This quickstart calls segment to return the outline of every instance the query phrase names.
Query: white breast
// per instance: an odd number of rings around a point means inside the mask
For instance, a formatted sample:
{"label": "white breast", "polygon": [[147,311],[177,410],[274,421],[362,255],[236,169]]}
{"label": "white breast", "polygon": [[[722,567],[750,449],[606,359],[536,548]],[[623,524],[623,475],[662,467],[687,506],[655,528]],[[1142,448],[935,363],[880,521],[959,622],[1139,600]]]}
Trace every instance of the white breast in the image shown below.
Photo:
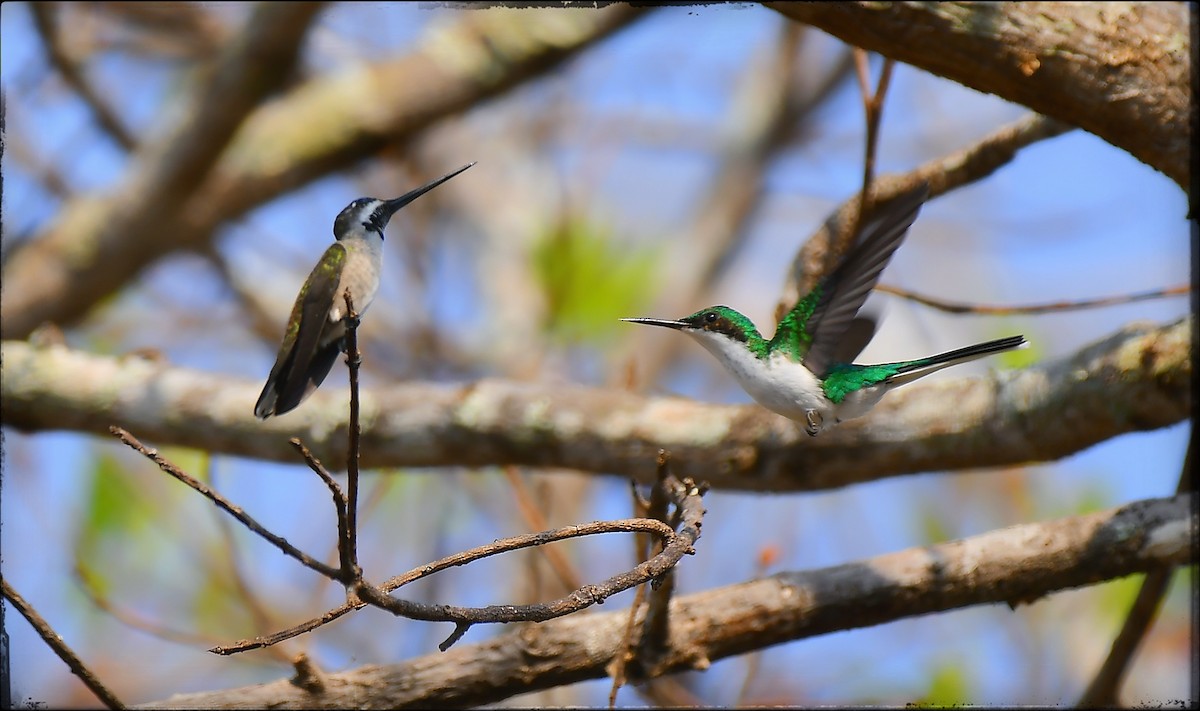
{"label": "white breast", "polygon": [[341,320],[345,311],[344,292],[349,286],[354,307],[360,316],[365,313],[375,298],[381,274],[382,252],[382,240],[376,233],[368,233],[364,238],[344,238],[340,243],[348,250],[337,290],[329,316],[331,323]]}
{"label": "white breast", "polygon": [[772,355],[766,360],[759,359],[741,344],[722,336],[704,331],[686,331],[715,356],[734,376],[745,391],[763,407],[794,420],[804,422],[806,410],[816,410],[824,417],[830,413],[831,405],[822,392],[819,381],[807,368],[779,354]]}

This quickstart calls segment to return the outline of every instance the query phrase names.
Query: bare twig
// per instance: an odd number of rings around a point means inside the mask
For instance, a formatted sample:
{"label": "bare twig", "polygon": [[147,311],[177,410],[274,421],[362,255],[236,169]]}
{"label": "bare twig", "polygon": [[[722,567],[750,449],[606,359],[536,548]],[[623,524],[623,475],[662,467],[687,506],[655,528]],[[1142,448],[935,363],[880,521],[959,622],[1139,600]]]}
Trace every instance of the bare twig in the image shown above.
{"label": "bare twig", "polygon": [[682,508],[692,501],[688,509],[694,518],[678,535],[671,527],[651,519],[631,519],[595,522],[529,536],[520,536],[481,547],[475,557],[481,557],[561,539],[606,532],[652,532],[667,540],[659,556],[595,585],[585,585],[567,596],[548,603],[525,605],[496,605],[480,608],[461,608],[443,605],[427,605],[391,597],[379,589],[361,582],[355,590],[363,600],[400,616],[431,621],[452,621],[460,625],[455,634],[440,645],[443,651],[461,636],[462,626],[482,623],[531,621],[540,622],[572,613],[598,603],[617,593],[649,580],[657,578],[674,566],[684,554],[694,553],[693,543],[699,535],[699,522],[703,512],[699,502],[700,491],[693,484],[676,482]]}
{"label": "bare twig", "polygon": [[124,704],[111,692],[98,679],[74,653],[32,606],[11,587],[7,579],[0,579],[4,599],[8,601],[33,627],[46,643],[68,666],[75,675],[110,709],[125,709]]}
{"label": "bare twig", "polygon": [[[553,531],[521,535],[500,540],[443,558],[433,563],[415,568],[401,575],[393,577],[377,587],[378,592],[384,594],[389,593],[407,584],[451,567],[460,566],[485,557],[509,551],[543,544],[578,536],[609,532],[634,532],[647,531],[670,536],[667,528],[659,522],[647,519],[627,519],[566,527]],[[368,602],[361,600],[355,602],[349,602],[330,610],[320,617],[312,619],[276,634],[244,641],[209,650],[218,654],[231,654],[265,647],[296,636],[328,623],[351,611],[365,607]],[[457,621],[452,618],[448,620],[436,618],[432,621]]]}
{"label": "bare twig", "polygon": [[1091,299],[1064,301],[1029,305],[1007,306],[975,304],[945,301],[926,296],[897,287],[880,285],[874,290],[887,293],[949,313],[961,314],[1010,315],[1021,314],[1032,315],[1111,306],[1148,300],[1186,295],[1190,293],[1190,287],[1186,285],[1116,296]]}
{"label": "bare twig", "polygon": [[322,480],[330,491],[334,502],[338,528],[337,547],[339,563],[339,573],[330,578],[349,585],[355,577],[349,572],[354,570],[352,563],[353,558],[349,548],[351,540],[347,501],[347,497],[331,474],[324,466],[308,449],[299,438],[292,438],[288,441],[297,449],[308,465]]}
{"label": "bare twig", "polygon": [[357,511],[361,441],[359,387],[359,370],[362,361],[357,339],[357,331],[360,321],[349,288],[344,291],[346,310],[344,321],[346,329],[345,342],[346,361],[349,371],[350,393],[350,404],[347,457],[346,520],[346,544],[343,548],[345,556],[341,561],[343,580],[348,584],[353,580],[361,580],[362,571],[358,563],[357,540]]}
{"label": "bare twig", "polygon": [[[652,581],[651,590],[648,595],[648,606],[639,645],[637,651],[643,665],[658,656],[668,644],[669,634],[669,605],[674,586],[674,570],[668,570],[663,576]],[[651,492],[647,508],[647,516],[670,525],[674,530],[678,525],[678,521],[669,519],[669,502],[673,497],[669,489],[672,479],[668,467],[670,456],[668,451],[659,449],[657,464],[657,481]]]}
{"label": "bare twig", "polygon": [[[637,587],[620,649],[611,662],[608,671],[613,680],[609,696],[609,707],[614,707],[618,690],[625,684],[628,666],[643,648],[655,649],[664,643],[666,627],[664,611],[653,607],[647,612],[642,634],[635,639],[637,613],[646,597],[646,585],[642,584]],[[642,499],[634,485],[632,492],[635,515],[662,521],[666,524],[669,495],[666,489],[667,465],[669,452],[659,449],[657,464],[658,479],[648,500]],[[640,562],[650,559],[650,538],[640,535],[635,537],[636,547],[636,560]],[[673,571],[668,571],[664,576],[669,582],[673,580]],[[663,620],[661,624],[655,620]]]}
{"label": "bare twig", "polygon": [[[534,503],[527,487],[519,471],[514,465],[504,466],[505,474],[514,493],[519,510],[527,525],[532,531],[545,530],[549,527],[546,519]],[[558,548],[548,547],[538,547],[564,588],[568,590],[579,589],[582,585],[582,578]]]}
{"label": "bare twig", "polygon": [[157,450],[146,447],[131,434],[122,428],[110,425],[109,431],[128,446],[154,462],[159,468],[200,493],[231,515],[253,532],[279,548],[283,553],[292,557],[311,569],[327,577],[339,580],[339,571],[309,556],[293,546],[283,538],[272,533],[247,514],[239,507],[233,504],[211,488],[187,474],[161,456]]}
{"label": "bare twig", "polygon": [[[699,536],[703,511],[699,489],[686,481],[676,483],[674,492],[680,499],[674,503],[682,510],[683,522],[678,533],[661,522],[650,519],[631,519],[597,522],[507,538],[447,557],[390,579],[377,587],[361,582],[354,588],[361,600],[348,602],[320,616],[275,634],[211,649],[214,653],[227,655],[271,645],[317,628],[369,603],[411,619],[455,622],[459,628],[447,642],[451,643],[470,625],[482,623],[528,621],[543,621],[564,615],[600,602],[613,594],[660,576],[677,563],[682,556],[694,552],[693,545]],[[504,605],[476,608],[421,604],[391,597],[387,594],[406,584],[450,567],[464,565],[475,560],[505,552],[580,536],[611,532],[652,533],[668,540],[661,554],[625,573],[618,574],[599,584],[582,586],[566,597],[547,603],[520,606]]]}
{"label": "bare twig", "polygon": [[866,124],[862,181],[858,198],[858,211],[847,225],[846,234],[837,236],[838,248],[830,251],[835,254],[844,251],[856,236],[867,215],[873,209],[874,203],[871,187],[873,182],[883,105],[894,63],[890,58],[884,57],[880,76],[874,92],[870,92],[869,57],[867,50],[855,47],[853,53]]}

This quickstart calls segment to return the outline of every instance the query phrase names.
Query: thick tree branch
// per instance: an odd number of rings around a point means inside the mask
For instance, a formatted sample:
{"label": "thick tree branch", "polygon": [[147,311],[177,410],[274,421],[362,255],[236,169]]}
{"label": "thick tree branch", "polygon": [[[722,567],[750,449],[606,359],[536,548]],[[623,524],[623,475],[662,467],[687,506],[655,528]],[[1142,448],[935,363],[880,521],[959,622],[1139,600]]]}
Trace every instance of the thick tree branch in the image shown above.
{"label": "thick tree branch", "polygon": [[[461,386],[409,383],[362,393],[363,465],[369,467],[477,466],[511,464],[626,473],[647,484],[654,481],[656,452],[668,448],[675,473],[725,489],[784,491],[827,489],[906,473],[1008,465],[1057,459],[1121,434],[1170,426],[1190,416],[1191,359],[1189,317],[1166,326],[1132,325],[1064,360],[983,377],[916,383],[889,395],[867,417],[845,423],[817,438],[809,438],[797,424],[755,406],[724,406],[582,386],[487,380]],[[288,438],[299,435],[322,460],[335,461],[344,448],[347,411],[344,393],[326,387],[293,414],[263,424],[251,417],[252,403],[261,383],[202,373],[132,357],[97,356],[54,345],[43,347],[5,341],[0,348],[5,370],[0,386],[3,424],[23,430],[79,430],[106,434],[110,425],[119,425],[155,442],[288,462],[296,461]]]}
{"label": "thick tree branch", "polygon": [[[193,109],[180,111],[180,124],[131,165],[124,187],[113,197],[84,196],[68,205],[57,222],[10,259],[4,271],[5,296],[0,313],[0,333],[5,338],[23,337],[44,321],[66,324],[83,316],[98,300],[122,287],[139,270],[174,250],[204,246],[219,226],[280,195],[375,154],[391,143],[407,140],[437,121],[555,68],[587,46],[642,16],[646,9],[614,4],[599,11],[507,10],[468,13],[434,32],[410,56],[317,78],[247,116],[250,101],[233,105],[214,90],[228,82],[214,81],[211,88],[198,90]],[[256,44],[254,20],[237,46],[247,48],[239,63],[266,68],[243,79],[242,89],[257,90],[259,100],[282,81],[294,59],[302,33],[301,20],[311,19],[312,10],[285,4],[267,4],[258,14],[280,16]],[[200,120],[214,110],[216,131]],[[227,67],[214,73],[217,79],[229,79]],[[255,97],[226,86],[234,96]],[[238,131],[226,147],[225,132]]]}
{"label": "thick tree branch", "polygon": [[192,94],[173,108],[163,130],[139,150],[123,182],[110,197],[85,196],[70,203],[50,230],[12,256],[4,270],[5,290],[0,331],[24,335],[45,321],[63,321],[79,315],[96,301],[119,288],[152,258],[180,247],[173,225],[192,193],[204,180],[246,116],[290,77],[304,38],[321,5],[317,3],[264,3],[254,10],[245,28],[204,73]]}
{"label": "thick tree branch", "polygon": [[[1005,603],[1014,607],[1054,592],[1190,561],[1191,539],[1197,534],[1194,494],[1138,502],[1093,514],[1015,526],[956,541],[906,550],[856,562],[810,571],[780,573],[770,577],[677,598],[671,604],[670,642],[653,668],[627,669],[633,679],[708,667],[712,661],[803,638],[975,605]],[[487,641],[393,665],[365,667],[328,676],[322,694],[313,695],[285,680],[239,689],[175,696],[144,708],[357,707],[369,696],[379,707],[462,707],[498,701],[514,695],[605,676],[607,663],[621,651],[628,611],[572,616],[516,630]]]}
{"label": "thick tree branch", "polygon": [[853,45],[874,51],[1089,131],[1167,175],[1185,190],[1189,189],[1190,104],[1188,11],[1185,3],[977,3],[871,2],[817,3],[772,2],[765,5],[794,20],[817,27]]}

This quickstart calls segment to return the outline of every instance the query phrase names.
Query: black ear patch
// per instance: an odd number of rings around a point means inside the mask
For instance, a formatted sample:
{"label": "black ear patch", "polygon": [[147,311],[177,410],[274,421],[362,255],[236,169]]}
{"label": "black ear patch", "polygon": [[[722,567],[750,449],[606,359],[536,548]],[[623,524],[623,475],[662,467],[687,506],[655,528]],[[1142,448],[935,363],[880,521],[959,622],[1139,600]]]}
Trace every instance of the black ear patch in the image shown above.
{"label": "black ear patch", "polygon": [[711,332],[724,334],[740,342],[748,342],[748,336],[745,329],[716,310],[706,310],[684,320],[694,328]]}

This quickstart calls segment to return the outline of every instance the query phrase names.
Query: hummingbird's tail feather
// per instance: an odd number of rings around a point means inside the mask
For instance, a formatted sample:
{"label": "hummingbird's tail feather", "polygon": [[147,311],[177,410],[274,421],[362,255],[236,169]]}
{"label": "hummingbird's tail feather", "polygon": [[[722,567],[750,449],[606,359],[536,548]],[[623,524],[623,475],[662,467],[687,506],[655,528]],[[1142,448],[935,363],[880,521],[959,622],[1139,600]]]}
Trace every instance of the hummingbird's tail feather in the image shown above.
{"label": "hummingbird's tail feather", "polygon": [[1003,352],[1027,346],[1027,342],[1023,335],[1019,335],[994,340],[915,360],[901,364],[894,375],[885,380],[889,385],[902,385],[947,367]]}
{"label": "hummingbird's tail feather", "polygon": [[342,349],[343,340],[339,339],[316,351],[305,369],[297,368],[294,358],[289,358],[276,373],[269,378],[255,406],[255,416],[261,419],[281,415],[295,408],[317,389],[327,376]]}

